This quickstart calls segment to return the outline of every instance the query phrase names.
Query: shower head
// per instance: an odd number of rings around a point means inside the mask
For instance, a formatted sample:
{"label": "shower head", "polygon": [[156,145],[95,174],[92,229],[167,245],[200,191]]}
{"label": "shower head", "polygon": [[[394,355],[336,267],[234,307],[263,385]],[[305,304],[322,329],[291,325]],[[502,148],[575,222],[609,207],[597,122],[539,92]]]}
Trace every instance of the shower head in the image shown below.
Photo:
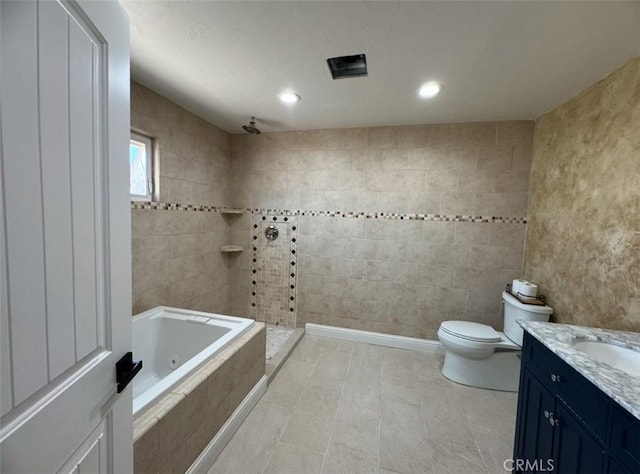
{"label": "shower head", "polygon": [[252,116],[250,121],[248,125],[243,125],[243,129],[248,133],[253,134],[260,134],[261,132],[255,125],[255,117]]}

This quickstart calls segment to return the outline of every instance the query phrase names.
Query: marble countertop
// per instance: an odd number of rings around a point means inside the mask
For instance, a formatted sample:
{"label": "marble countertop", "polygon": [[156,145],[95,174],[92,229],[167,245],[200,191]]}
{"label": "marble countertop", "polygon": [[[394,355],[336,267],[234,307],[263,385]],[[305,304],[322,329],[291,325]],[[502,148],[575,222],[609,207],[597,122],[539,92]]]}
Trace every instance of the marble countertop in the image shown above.
{"label": "marble countertop", "polygon": [[640,419],[640,377],[633,376],[623,371],[592,359],[586,354],[574,348],[573,343],[576,339],[612,343],[624,347],[640,351],[640,333],[636,333],[545,322],[519,321],[524,330],[529,333],[614,400],[638,419]]}

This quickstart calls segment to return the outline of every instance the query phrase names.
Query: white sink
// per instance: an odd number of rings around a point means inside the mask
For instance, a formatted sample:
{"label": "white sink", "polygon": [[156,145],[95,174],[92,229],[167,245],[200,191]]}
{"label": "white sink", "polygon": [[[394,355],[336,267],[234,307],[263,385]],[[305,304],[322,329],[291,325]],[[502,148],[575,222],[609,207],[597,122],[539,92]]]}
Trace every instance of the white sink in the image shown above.
{"label": "white sink", "polygon": [[597,361],[602,362],[612,367],[626,372],[635,377],[640,377],[640,352],[613,344],[595,341],[578,341],[573,344],[574,348],[585,353],[591,358]]}

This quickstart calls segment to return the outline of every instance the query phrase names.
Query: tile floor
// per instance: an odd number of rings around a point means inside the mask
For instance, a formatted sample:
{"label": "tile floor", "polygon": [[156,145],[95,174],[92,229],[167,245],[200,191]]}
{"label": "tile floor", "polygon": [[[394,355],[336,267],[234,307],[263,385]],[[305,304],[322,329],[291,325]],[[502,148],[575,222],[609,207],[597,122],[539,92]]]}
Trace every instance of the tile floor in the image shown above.
{"label": "tile floor", "polygon": [[514,393],[496,392],[461,386],[444,379],[440,371],[443,356],[421,354],[408,351],[305,335],[270,385],[268,390],[216,461],[209,474],[289,473],[296,474],[319,473],[365,473],[380,474],[403,473],[438,474],[461,473],[504,473],[503,460],[511,457],[517,397]]}

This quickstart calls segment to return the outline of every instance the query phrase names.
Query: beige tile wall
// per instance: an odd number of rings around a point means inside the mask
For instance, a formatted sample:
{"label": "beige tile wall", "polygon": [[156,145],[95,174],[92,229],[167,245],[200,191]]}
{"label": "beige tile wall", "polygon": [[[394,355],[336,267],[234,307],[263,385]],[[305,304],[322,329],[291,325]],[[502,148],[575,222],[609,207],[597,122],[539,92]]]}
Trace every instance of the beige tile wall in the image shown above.
{"label": "beige tile wall", "polygon": [[[228,268],[233,265],[233,257],[221,256],[218,247],[228,242],[230,227],[220,213],[171,210],[143,210],[133,209],[132,213],[133,315],[161,304],[212,312],[226,312],[229,274]],[[131,121],[133,127],[156,137],[159,150],[160,180],[160,202],[223,206],[228,203],[229,143],[228,134],[133,81],[131,87]]]}
{"label": "beige tile wall", "polygon": [[229,265],[228,286],[228,299],[227,310],[229,314],[245,317],[252,317],[252,313],[250,303],[250,297],[252,276],[251,269],[251,236],[252,214],[234,215],[228,219],[230,230],[229,241],[242,246],[246,250],[240,254],[236,254],[233,258],[228,260]]}
{"label": "beige tile wall", "polygon": [[[526,217],[533,122],[485,123],[328,130],[232,136],[231,199],[234,206],[293,210],[418,213]],[[312,322],[435,339],[438,325],[444,319],[465,319],[486,322],[500,328],[500,289],[522,272],[525,224],[462,223],[303,216],[299,222],[297,325]],[[247,307],[249,292],[242,288],[250,262],[244,260],[232,271],[231,306],[240,313]]]}
{"label": "beige tile wall", "polygon": [[482,322],[501,328],[500,293],[506,283],[521,274],[523,246],[525,228],[524,224],[506,224],[435,222],[333,218],[329,217],[302,217],[300,223],[300,256],[298,260],[298,326],[309,322],[416,337],[435,339],[439,323],[450,318]]}
{"label": "beige tile wall", "polygon": [[228,230],[219,214],[204,212],[194,212],[175,210],[142,210],[132,209],[132,261],[133,283],[133,314],[161,305],[213,312],[225,313],[227,302],[228,268],[230,259],[219,252],[219,247],[227,242]]}
{"label": "beige tile wall", "polygon": [[228,171],[230,166],[229,135],[225,132],[139,84],[131,82],[131,126],[157,138],[159,146],[160,164],[160,202],[203,204],[220,206],[225,205],[228,200]]}
{"label": "beige tile wall", "polygon": [[618,329],[640,331],[640,158],[640,58],[635,58],[573,99],[538,119],[535,132],[532,175],[531,216],[527,237],[526,276],[541,285],[554,311],[554,319],[559,322]]}
{"label": "beige tile wall", "polygon": [[234,206],[254,208],[432,213],[516,216],[526,216],[533,122],[514,122],[457,124],[286,132],[257,135],[232,135],[231,201]]}
{"label": "beige tile wall", "polygon": [[[231,136],[136,83],[132,83],[132,126],[158,137],[160,150],[160,200],[164,202],[294,210],[420,213],[517,217],[526,216],[532,132],[532,122],[501,122],[307,131]],[[485,321],[500,327],[499,290],[512,278],[521,276],[525,225],[352,219],[304,216],[300,223],[297,299],[297,326],[315,322],[422,337],[434,338],[439,321],[452,318]],[[224,216],[220,214],[184,211],[132,210],[133,246],[134,314],[161,304],[251,317],[251,215]],[[218,250],[224,243],[242,244],[246,252],[221,256]]]}

